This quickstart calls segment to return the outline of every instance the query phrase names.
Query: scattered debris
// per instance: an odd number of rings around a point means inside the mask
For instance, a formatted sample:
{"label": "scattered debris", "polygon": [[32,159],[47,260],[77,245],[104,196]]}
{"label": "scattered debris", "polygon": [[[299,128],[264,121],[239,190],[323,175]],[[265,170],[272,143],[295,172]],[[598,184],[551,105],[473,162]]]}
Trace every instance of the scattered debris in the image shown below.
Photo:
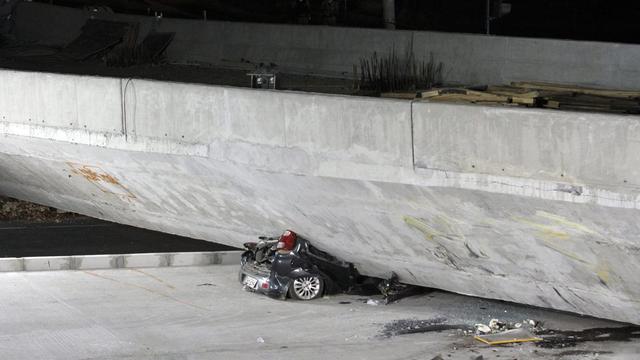
{"label": "scattered debris", "polygon": [[635,338],[640,338],[640,327],[634,326],[629,326],[617,328],[595,328],[578,331],[570,331],[545,329],[540,322],[531,319],[527,319],[520,322],[510,323],[502,321],[498,319],[492,319],[488,325],[482,324],[477,324],[474,326],[475,332],[475,339],[490,345],[497,345],[521,342],[536,342],[537,346],[548,348],[569,347],[574,346],[579,343],[593,341],[629,341]]}
{"label": "scattered debris", "polygon": [[629,341],[640,338],[640,327],[636,326],[625,326],[617,328],[593,328],[577,331],[571,331],[543,329],[539,330],[536,334],[542,337],[542,341],[538,342],[537,345],[544,348],[562,348],[575,346],[580,343],[589,342],[614,341]]}
{"label": "scattered debris", "polygon": [[256,340],[257,343],[265,343],[265,341],[262,337],[258,337]]}
{"label": "scattered debris", "polygon": [[528,319],[521,322],[510,323],[502,321],[498,319],[491,319],[488,325],[484,324],[475,324],[475,335],[494,334],[501,333],[507,331],[515,329],[525,329],[525,330],[537,332],[542,330],[540,323],[534,320]]}
{"label": "scattered debris", "polygon": [[396,273],[392,272],[390,276],[386,279],[379,282],[378,286],[377,286],[379,290],[384,297],[384,304],[386,305],[397,301],[403,298],[423,293],[426,289],[424,288],[412,285],[400,283],[398,280],[398,277]]}
{"label": "scattered debris", "polygon": [[196,285],[198,286],[215,286],[214,284],[210,283],[203,283],[201,284]]}
{"label": "scattered debris", "polygon": [[382,331],[383,336],[387,337],[411,334],[433,332],[437,332],[449,330],[457,330],[464,334],[468,331],[472,331],[473,327],[467,325],[455,324],[447,324],[447,318],[435,318],[433,319],[426,320],[406,319],[393,321],[384,325],[384,329]]}

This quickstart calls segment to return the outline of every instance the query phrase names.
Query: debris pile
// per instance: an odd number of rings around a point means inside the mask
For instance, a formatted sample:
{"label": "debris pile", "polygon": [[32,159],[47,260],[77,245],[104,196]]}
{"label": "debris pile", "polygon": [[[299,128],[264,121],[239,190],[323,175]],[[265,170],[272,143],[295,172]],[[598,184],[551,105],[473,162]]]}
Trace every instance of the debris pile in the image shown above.
{"label": "debris pile", "polygon": [[542,330],[541,324],[536,321],[528,319],[521,322],[511,323],[504,322],[497,319],[492,319],[488,325],[484,324],[477,324],[474,326],[475,330],[475,339],[490,345],[498,345],[525,342],[534,342],[544,340],[534,335]]}
{"label": "debris pile", "polygon": [[0,196],[0,221],[19,221],[42,222],[54,222],[58,223],[66,219],[81,216],[77,214],[61,211],[54,208]]}
{"label": "debris pile", "polygon": [[471,87],[447,88],[434,88],[429,90],[388,93],[382,93],[383,97],[411,99],[422,99],[434,102],[446,102],[510,106],[519,106],[565,110],[631,114],[640,114],[640,91],[592,88],[561,84],[534,82],[513,82],[509,85],[487,85]]}
{"label": "debris pile", "polygon": [[492,334],[514,329],[521,329],[519,328],[527,329],[533,332],[538,332],[543,330],[541,323],[534,320],[529,319],[518,322],[512,323],[504,322],[498,319],[493,319],[487,324],[475,324],[475,334],[477,335]]}

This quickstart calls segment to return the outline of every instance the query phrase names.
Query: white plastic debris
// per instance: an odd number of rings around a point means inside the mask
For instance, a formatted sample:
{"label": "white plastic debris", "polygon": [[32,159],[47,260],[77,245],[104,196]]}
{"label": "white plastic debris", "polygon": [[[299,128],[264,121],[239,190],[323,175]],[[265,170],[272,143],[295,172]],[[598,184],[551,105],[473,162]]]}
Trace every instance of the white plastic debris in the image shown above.
{"label": "white plastic debris", "polygon": [[265,341],[262,337],[258,337],[256,340],[257,343],[264,343]]}
{"label": "white plastic debris", "polygon": [[491,328],[488,326],[484,324],[475,324],[476,333],[485,334],[489,333],[491,332]]}
{"label": "white plastic debris", "polygon": [[377,300],[372,299],[368,299],[366,303],[368,305],[376,306],[379,305],[379,301]]}
{"label": "white plastic debris", "polygon": [[493,331],[502,330],[506,330],[506,323],[501,321],[498,319],[493,319],[489,322],[489,326]]}

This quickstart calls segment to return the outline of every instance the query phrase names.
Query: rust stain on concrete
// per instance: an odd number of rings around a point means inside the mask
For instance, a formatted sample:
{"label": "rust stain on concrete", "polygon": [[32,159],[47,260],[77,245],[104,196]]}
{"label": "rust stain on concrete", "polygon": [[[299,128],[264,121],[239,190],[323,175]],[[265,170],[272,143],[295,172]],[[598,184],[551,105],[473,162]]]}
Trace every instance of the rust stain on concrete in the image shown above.
{"label": "rust stain on concrete", "polygon": [[99,188],[102,192],[116,195],[126,199],[135,199],[136,196],[128,190],[125,186],[121,184],[119,180],[102,169],[100,167],[67,162],[70,168],[72,173],[81,176]]}

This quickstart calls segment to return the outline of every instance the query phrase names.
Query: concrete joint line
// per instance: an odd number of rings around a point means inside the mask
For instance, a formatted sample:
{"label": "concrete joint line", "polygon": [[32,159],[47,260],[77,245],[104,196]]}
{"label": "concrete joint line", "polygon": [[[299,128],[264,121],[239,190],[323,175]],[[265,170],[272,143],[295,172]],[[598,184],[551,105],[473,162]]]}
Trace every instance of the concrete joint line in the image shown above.
{"label": "concrete joint line", "polygon": [[160,253],[122,254],[59,256],[12,258],[0,258],[0,272],[41,271],[86,270],[132,268],[176,267],[193,266],[224,265],[239,264],[242,251],[222,251],[218,252],[194,252]]}
{"label": "concrete joint line", "polygon": [[415,143],[414,128],[413,109],[415,100],[411,100],[410,105],[410,126],[411,146],[412,165],[412,169],[416,170],[415,169]]}

